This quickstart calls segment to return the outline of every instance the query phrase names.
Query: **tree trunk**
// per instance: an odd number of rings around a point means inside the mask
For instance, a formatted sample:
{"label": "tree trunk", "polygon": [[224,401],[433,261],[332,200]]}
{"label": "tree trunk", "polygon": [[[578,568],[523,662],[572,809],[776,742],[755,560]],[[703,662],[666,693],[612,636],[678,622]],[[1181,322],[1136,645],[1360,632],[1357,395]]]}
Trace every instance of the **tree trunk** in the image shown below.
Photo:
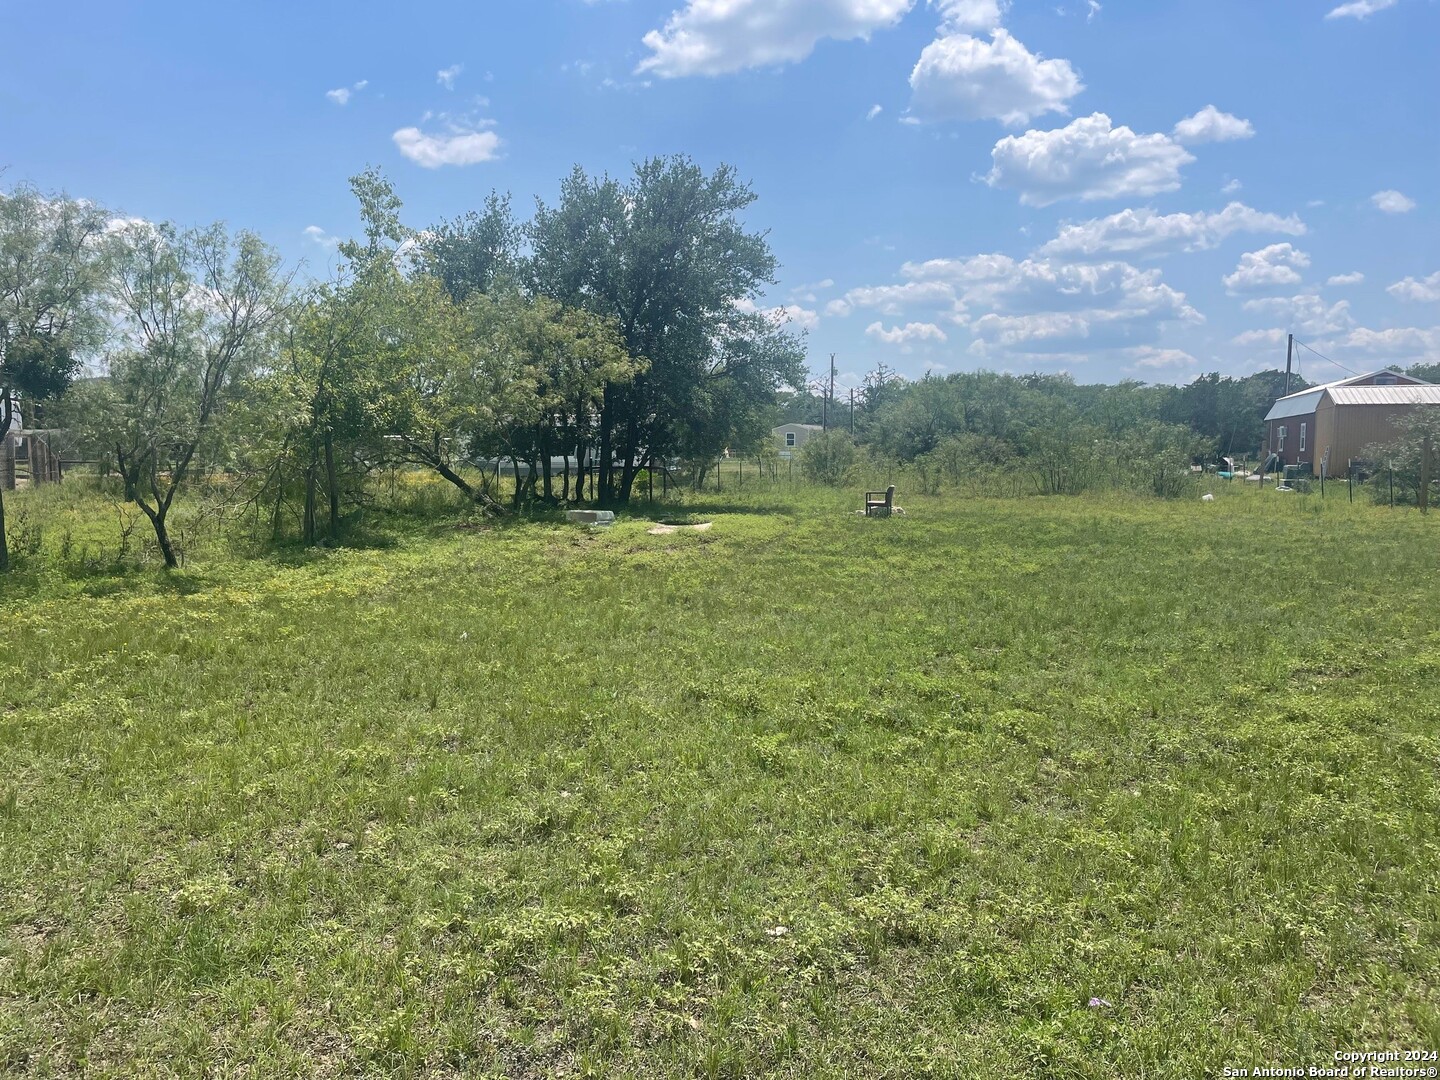
{"label": "tree trunk", "polygon": [[304,508],[303,513],[302,533],[304,544],[313,545],[316,539],[316,466],[312,458],[306,470]]}
{"label": "tree trunk", "polygon": [[10,566],[6,529],[3,485],[0,485],[0,573],[9,572]]}
{"label": "tree trunk", "polygon": [[168,507],[163,504],[157,509],[153,509],[142,500],[137,500],[137,504],[151,521],[167,570],[178,569],[179,563],[166,527],[166,519],[168,515]]}
{"label": "tree trunk", "polygon": [[618,502],[623,505],[629,503],[637,470],[635,461],[638,451],[638,427],[632,414],[627,423],[624,452],[625,456],[622,464],[621,481]]}
{"label": "tree trunk", "polygon": [[339,525],[339,493],[335,466],[332,433],[327,428],[323,441],[329,508],[329,539],[334,540],[338,539]]}
{"label": "tree trunk", "polygon": [[[611,384],[607,383],[604,389],[600,422],[599,461],[599,482],[598,503],[602,506],[609,504],[611,496],[613,449],[611,425],[613,413],[613,392]],[[596,498],[596,493],[592,491],[592,499]]]}
{"label": "tree trunk", "polygon": [[549,440],[544,436],[543,431],[537,429],[537,441],[540,451],[543,474],[543,486],[544,498],[547,503],[552,503],[554,499],[553,494],[552,467]]}

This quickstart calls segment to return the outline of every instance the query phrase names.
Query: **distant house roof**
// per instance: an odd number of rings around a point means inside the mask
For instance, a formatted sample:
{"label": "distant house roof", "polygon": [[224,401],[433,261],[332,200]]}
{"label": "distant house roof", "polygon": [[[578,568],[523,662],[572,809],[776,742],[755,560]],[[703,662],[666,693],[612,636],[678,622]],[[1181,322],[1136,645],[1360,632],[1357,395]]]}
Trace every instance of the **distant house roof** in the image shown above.
{"label": "distant house roof", "polygon": [[[1408,375],[1390,371],[1376,371],[1326,383],[1277,399],[1265,417],[1266,421],[1306,415],[1315,412],[1323,396],[1328,392],[1337,404],[1407,404],[1440,401],[1440,397],[1433,398],[1425,395],[1430,391],[1440,391],[1438,387]],[[1383,375],[1393,377],[1396,383],[1383,386],[1359,385]],[[1412,396],[1419,390],[1422,396]],[[1373,400],[1365,395],[1376,395]]]}
{"label": "distant house roof", "polygon": [[812,431],[823,431],[822,425],[806,424],[798,423],[780,425],[772,429],[772,432],[779,432],[788,429],[798,429]]}

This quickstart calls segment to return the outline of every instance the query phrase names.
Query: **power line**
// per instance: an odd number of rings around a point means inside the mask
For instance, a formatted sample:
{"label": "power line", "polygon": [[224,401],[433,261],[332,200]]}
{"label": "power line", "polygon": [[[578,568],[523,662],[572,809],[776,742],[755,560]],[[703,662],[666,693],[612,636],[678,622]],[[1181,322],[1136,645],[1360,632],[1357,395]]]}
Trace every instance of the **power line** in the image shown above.
{"label": "power line", "polygon": [[1321,359],[1326,361],[1331,364],[1352,375],[1358,376],[1365,373],[1357,372],[1320,353],[1297,338],[1295,338],[1296,343]]}

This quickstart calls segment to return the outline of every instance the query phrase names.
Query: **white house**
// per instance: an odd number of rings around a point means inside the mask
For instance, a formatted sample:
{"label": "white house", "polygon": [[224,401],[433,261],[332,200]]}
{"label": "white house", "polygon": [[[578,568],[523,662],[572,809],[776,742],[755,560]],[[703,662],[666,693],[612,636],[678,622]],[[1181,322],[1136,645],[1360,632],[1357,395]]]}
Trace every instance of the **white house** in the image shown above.
{"label": "white house", "polygon": [[772,429],[772,435],[776,441],[779,450],[783,453],[796,450],[803,446],[808,439],[821,433],[824,429],[820,425],[806,424],[785,424]]}

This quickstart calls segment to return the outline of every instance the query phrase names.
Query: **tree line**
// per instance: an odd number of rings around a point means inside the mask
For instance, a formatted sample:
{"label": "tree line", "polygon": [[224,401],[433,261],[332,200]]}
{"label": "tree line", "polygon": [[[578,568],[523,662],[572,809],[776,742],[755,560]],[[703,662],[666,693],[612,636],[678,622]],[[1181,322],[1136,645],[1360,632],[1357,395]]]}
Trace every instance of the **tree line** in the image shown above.
{"label": "tree line", "polygon": [[[1287,375],[1276,369],[1237,378],[1205,373],[1183,386],[1146,384],[1132,379],[1115,384],[1083,384],[1064,374],[1007,375],[986,371],[933,375],[909,382],[882,364],[865,376],[855,396],[852,416],[850,401],[830,402],[808,389],[781,395],[783,422],[819,424],[826,416],[836,437],[808,443],[808,476],[835,483],[844,478],[859,454],[909,467],[922,485],[988,473],[1022,478],[1039,494],[1077,493],[1098,486],[1132,487],[1162,495],[1179,494],[1193,464],[1258,459],[1266,439],[1265,416],[1276,399],[1286,393]],[[1440,383],[1440,364],[1415,364],[1407,373]],[[1312,385],[1298,376],[1288,378],[1290,393]],[[1398,461],[1399,449],[1384,452]]]}
{"label": "tree line", "polygon": [[[28,427],[64,428],[77,452],[119,475],[126,496],[148,519],[167,568],[180,564],[169,515],[181,490],[223,469],[278,534],[293,526],[308,543],[334,538],[374,470],[403,464],[431,470],[483,507],[500,510],[499,462],[508,461],[516,478],[512,500],[629,502],[639,473],[657,461],[711,461],[730,445],[753,444],[769,430],[777,390],[804,382],[802,342],[778,318],[757,312],[753,302],[777,271],[766,237],[740,221],[756,196],[728,165],[708,173],[684,156],[642,161],[625,181],[573,170],[553,206],[538,199],[530,221],[517,220],[508,197],[492,194],[479,209],[420,231],[401,223],[402,204],[389,180],[373,169],[352,178],[363,234],[338,244],[338,265],[328,280],[304,282],[254,233],[117,218],[94,204],[21,187],[0,196],[0,433],[20,415]],[[0,493],[0,570],[9,567]]]}

